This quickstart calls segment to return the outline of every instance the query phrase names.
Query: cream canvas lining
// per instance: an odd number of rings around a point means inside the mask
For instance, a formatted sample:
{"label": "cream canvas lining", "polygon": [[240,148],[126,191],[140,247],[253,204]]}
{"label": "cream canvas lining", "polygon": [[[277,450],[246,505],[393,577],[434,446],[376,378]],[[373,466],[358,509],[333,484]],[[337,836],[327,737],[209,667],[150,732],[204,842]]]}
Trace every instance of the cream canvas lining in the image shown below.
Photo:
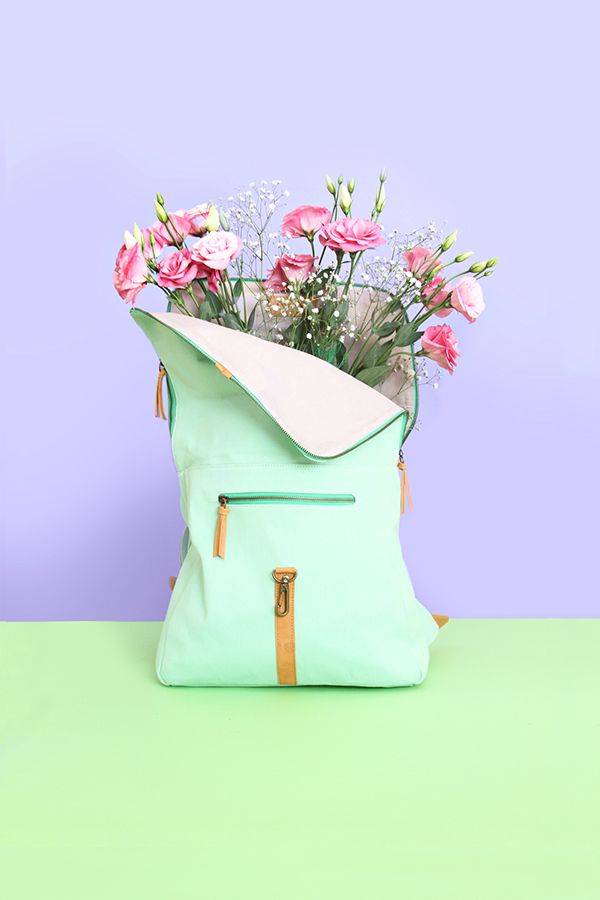
{"label": "cream canvas lining", "polygon": [[331,458],[344,453],[404,414],[403,409],[380,393],[324,361],[306,353],[208,322],[174,313],[146,313],[192,343],[205,355],[224,369],[257,400],[279,425],[300,447],[316,457]]}

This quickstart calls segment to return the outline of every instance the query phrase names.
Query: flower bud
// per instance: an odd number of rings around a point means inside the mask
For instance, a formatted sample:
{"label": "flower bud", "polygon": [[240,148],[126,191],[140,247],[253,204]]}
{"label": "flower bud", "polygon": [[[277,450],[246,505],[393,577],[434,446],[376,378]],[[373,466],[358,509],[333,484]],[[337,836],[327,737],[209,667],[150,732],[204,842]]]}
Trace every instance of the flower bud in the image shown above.
{"label": "flower bud", "polygon": [[352,179],[348,182],[348,190],[351,195],[354,193],[355,187],[355,181],[356,180]]}
{"label": "flower bud", "polygon": [[381,170],[380,174],[379,175],[379,180],[382,185],[385,181],[386,181],[387,177],[385,170]]}
{"label": "flower bud", "polygon": [[469,251],[459,255],[454,259],[454,263],[459,263],[464,261],[469,258],[473,255],[473,251]]}
{"label": "flower bud", "polygon": [[348,215],[351,209],[352,201],[350,194],[346,185],[342,184],[340,187],[339,198],[340,206],[345,215]]}
{"label": "flower bud", "polygon": [[141,250],[144,251],[144,239],[141,231],[137,223],[134,223],[133,230],[133,235],[135,239],[139,245]]}
{"label": "flower bud", "polygon": [[330,194],[335,195],[336,191],[336,188],[334,183],[328,175],[326,177],[327,190],[328,190]]}
{"label": "flower bud", "polygon": [[124,235],[124,244],[126,249],[130,250],[137,243],[137,239],[134,236],[129,230],[125,230]]}
{"label": "flower bud", "polygon": [[205,228],[209,231],[217,231],[219,227],[219,215],[216,206],[211,205],[209,209],[208,215],[204,223]]}
{"label": "flower bud", "polygon": [[168,216],[164,207],[157,199],[154,204],[157,215],[160,222],[164,224],[168,222]]}
{"label": "flower bud", "polygon": [[481,262],[479,263],[475,263],[470,267],[469,271],[475,273],[479,273],[485,270],[486,268],[486,264],[485,262]]}
{"label": "flower bud", "polygon": [[161,206],[165,206],[165,203],[163,195],[159,192],[157,192],[156,197],[157,201],[159,202]]}
{"label": "flower bud", "polygon": [[338,177],[338,183],[340,186],[343,182],[343,176],[341,173]]}
{"label": "flower bud", "polygon": [[149,238],[153,254],[156,258],[156,243],[154,235],[152,231],[150,229],[149,234]]}
{"label": "flower bud", "polygon": [[447,251],[455,242],[457,240],[458,230],[456,230],[446,237],[441,246],[442,253],[443,252]]}
{"label": "flower bud", "polygon": [[219,219],[221,226],[224,231],[229,231],[230,227],[229,222],[223,210],[219,211]]}
{"label": "flower bud", "polygon": [[375,209],[377,213],[381,213],[386,203],[386,196],[383,181],[381,181],[380,186],[377,193],[375,204]]}
{"label": "flower bud", "polygon": [[487,270],[492,268],[496,265],[498,258],[496,257],[487,261],[486,266]]}

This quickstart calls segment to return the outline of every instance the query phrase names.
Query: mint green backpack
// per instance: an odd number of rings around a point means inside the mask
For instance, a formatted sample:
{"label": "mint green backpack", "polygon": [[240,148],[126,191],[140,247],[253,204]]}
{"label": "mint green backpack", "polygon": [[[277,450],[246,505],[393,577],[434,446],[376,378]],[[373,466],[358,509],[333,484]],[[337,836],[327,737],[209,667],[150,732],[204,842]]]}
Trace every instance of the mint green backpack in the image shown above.
{"label": "mint green backpack", "polygon": [[166,372],[173,454],[181,485],[181,507],[186,526],[181,563],[158,648],[157,675],[167,685],[334,685],[399,686],[421,683],[428,669],[428,647],[439,629],[433,617],[416,601],[398,542],[400,487],[396,464],[408,413],[373,389],[315,357],[240,332],[176,313],[153,314],[133,309],[132,316],[152,342]]}

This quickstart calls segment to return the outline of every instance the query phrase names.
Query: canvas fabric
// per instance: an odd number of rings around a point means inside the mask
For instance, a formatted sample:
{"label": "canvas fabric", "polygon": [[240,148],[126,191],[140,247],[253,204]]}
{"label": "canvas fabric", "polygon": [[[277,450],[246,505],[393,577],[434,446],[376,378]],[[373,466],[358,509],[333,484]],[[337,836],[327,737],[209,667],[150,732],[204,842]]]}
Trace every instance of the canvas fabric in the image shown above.
{"label": "canvas fabric", "polygon": [[176,579],[157,654],[157,676],[168,685],[335,685],[400,686],[421,683],[428,669],[428,647],[439,629],[427,610],[416,600],[399,545],[400,484],[396,464],[408,414],[380,393],[313,356],[201,320],[172,313],[150,313],[135,309],[131,314],[152,343],[166,371],[173,455],[181,486],[181,510],[186,525],[180,571]]}

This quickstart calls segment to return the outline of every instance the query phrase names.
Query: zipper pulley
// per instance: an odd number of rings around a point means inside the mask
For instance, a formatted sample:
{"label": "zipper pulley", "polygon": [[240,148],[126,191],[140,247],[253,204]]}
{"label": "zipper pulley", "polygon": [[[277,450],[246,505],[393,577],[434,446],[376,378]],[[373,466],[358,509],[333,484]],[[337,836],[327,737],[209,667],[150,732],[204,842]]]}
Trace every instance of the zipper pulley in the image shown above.
{"label": "zipper pulley", "polygon": [[275,569],[272,574],[274,580],[279,587],[276,591],[275,613],[277,617],[282,617],[288,614],[290,607],[290,586],[294,581],[296,577],[296,572],[286,572],[282,573],[279,569]]}

